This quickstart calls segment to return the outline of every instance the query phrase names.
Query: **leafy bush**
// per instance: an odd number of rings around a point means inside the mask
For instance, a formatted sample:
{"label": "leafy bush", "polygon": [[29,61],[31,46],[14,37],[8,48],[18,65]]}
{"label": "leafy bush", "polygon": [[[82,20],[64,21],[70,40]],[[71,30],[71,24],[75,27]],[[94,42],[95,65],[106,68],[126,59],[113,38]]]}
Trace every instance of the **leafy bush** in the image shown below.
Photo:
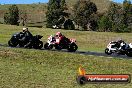
{"label": "leafy bush", "polygon": [[65,21],[64,25],[64,29],[71,30],[75,30],[75,27],[72,21],[72,20],[69,19]]}
{"label": "leafy bush", "polygon": [[19,10],[17,6],[15,5],[11,5],[9,8],[9,9],[8,13],[5,13],[4,16],[4,21],[6,24],[17,25],[18,25],[19,15]]}

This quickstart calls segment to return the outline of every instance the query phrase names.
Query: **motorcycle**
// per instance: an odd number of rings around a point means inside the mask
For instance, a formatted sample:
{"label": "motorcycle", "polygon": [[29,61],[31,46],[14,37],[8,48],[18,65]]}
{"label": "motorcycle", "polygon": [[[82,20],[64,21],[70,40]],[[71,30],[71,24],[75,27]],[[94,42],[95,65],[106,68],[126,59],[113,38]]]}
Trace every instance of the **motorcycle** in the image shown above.
{"label": "motorcycle", "polygon": [[[75,52],[78,48],[78,47],[75,42],[77,41],[75,39],[71,39],[65,38],[64,40],[60,41],[60,39],[59,38],[55,38],[55,37],[51,35],[48,39],[44,46],[45,49],[50,49],[48,50],[53,49],[54,46],[55,48],[55,49],[59,50],[64,49],[66,49],[71,52]],[[63,41],[63,44],[62,42]]]}
{"label": "motorcycle", "polygon": [[[132,44],[131,43],[129,44],[121,43],[121,47],[120,46],[117,42],[112,42],[114,41],[111,42],[108,44],[106,50],[105,48],[105,53],[108,55],[110,55],[114,53],[116,53],[120,55],[126,55],[130,57],[132,57]],[[123,47],[123,49],[119,49],[122,47]]]}
{"label": "motorcycle", "polygon": [[[39,35],[33,36],[32,41],[28,42],[24,41],[22,41],[23,36],[24,38],[24,33],[21,32],[19,33],[14,34],[8,42],[8,45],[11,47],[15,47],[20,46],[18,47],[30,48],[41,49],[43,46],[43,42],[39,40],[44,36]],[[29,44],[28,45],[28,46],[25,45]],[[27,47],[25,47],[25,46],[26,46]]]}
{"label": "motorcycle", "polygon": [[35,36],[33,36],[33,38],[31,42],[29,42],[30,44],[26,47],[37,49],[41,49],[43,46],[43,42],[39,40],[44,36],[38,35]]}
{"label": "motorcycle", "polygon": [[24,34],[21,32],[20,32],[18,33],[13,34],[11,38],[8,42],[8,45],[11,47],[15,47],[19,45],[20,47],[23,46],[22,42],[19,40],[23,38]]}

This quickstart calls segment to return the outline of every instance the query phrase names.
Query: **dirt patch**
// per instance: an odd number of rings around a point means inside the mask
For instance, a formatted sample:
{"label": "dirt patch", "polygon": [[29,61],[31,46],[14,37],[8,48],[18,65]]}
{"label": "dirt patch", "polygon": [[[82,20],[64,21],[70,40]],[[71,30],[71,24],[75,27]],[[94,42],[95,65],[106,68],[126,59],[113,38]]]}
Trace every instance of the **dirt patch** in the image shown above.
{"label": "dirt patch", "polygon": [[6,50],[2,50],[4,51],[0,51],[0,56],[6,57],[9,56],[18,56],[20,54],[12,51]]}

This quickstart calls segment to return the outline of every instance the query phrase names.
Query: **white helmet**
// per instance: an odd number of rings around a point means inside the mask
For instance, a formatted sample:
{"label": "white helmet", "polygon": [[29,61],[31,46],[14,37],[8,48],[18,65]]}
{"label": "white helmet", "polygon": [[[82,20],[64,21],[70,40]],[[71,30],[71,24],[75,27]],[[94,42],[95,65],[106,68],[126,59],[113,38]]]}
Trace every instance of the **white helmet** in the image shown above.
{"label": "white helmet", "polygon": [[23,31],[28,31],[28,28],[23,28]]}

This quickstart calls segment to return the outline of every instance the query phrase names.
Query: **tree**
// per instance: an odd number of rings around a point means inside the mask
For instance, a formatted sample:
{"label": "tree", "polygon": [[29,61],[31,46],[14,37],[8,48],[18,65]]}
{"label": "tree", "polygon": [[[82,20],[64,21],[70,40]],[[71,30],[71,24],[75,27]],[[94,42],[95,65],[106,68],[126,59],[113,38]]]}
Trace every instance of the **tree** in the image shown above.
{"label": "tree", "polygon": [[96,3],[94,3],[89,0],[88,1],[84,0],[79,0],[79,2],[78,0],[74,6],[74,11],[73,9],[74,15],[74,20],[76,23],[77,24],[83,28],[85,31],[87,29],[87,25],[90,24],[90,18],[91,20],[90,16],[95,13],[96,13],[97,9],[97,6],[94,4]]}
{"label": "tree", "polygon": [[47,27],[51,28],[52,26],[57,24],[60,17],[60,15],[61,17],[64,13],[65,8],[64,10],[64,5],[66,5],[65,0],[49,0],[48,6],[48,10],[46,14],[47,22],[46,27]]}
{"label": "tree", "polygon": [[112,31],[117,32],[124,32],[124,30],[126,27],[125,23],[124,22],[124,12],[122,7],[115,3],[111,3],[111,4],[107,12],[107,15],[105,16],[109,17],[110,22],[112,22],[112,26],[110,26],[112,30]]}
{"label": "tree", "polygon": [[66,1],[65,0],[61,0],[61,4],[60,2],[61,7],[63,10],[67,10],[68,9],[66,3]]}
{"label": "tree", "polygon": [[132,24],[132,5],[130,1],[126,0],[124,0],[123,4],[124,16],[124,23],[127,27],[131,22]]}
{"label": "tree", "polygon": [[109,19],[111,23],[112,21],[112,26],[110,26],[112,30],[112,31],[117,32],[130,32],[131,30],[131,28],[129,28],[132,22],[132,9],[131,11],[132,7],[131,2],[127,0],[124,0],[123,5],[123,7],[122,7],[119,5],[115,3],[111,3],[111,4],[107,12],[107,14],[105,14]]}
{"label": "tree", "polygon": [[107,31],[111,31],[112,26],[111,28],[112,24],[107,16],[103,15],[105,16],[100,17],[102,18],[100,19],[98,25],[99,23],[99,31],[106,32]]}
{"label": "tree", "polygon": [[4,16],[4,23],[6,24],[10,24],[10,17],[9,13],[5,13]]}
{"label": "tree", "polygon": [[17,6],[16,5],[12,5],[9,9],[9,13],[11,18],[10,17],[11,22],[10,20],[11,23],[9,24],[14,25],[18,25],[19,15],[19,10]]}
{"label": "tree", "polygon": [[64,29],[70,30],[74,30],[75,29],[75,25],[73,23],[71,19],[67,19],[64,23]]}
{"label": "tree", "polygon": [[19,15],[19,10],[17,6],[15,5],[11,5],[9,8],[9,12],[7,13],[5,13],[4,17],[5,23],[7,23],[13,25],[18,25]]}

